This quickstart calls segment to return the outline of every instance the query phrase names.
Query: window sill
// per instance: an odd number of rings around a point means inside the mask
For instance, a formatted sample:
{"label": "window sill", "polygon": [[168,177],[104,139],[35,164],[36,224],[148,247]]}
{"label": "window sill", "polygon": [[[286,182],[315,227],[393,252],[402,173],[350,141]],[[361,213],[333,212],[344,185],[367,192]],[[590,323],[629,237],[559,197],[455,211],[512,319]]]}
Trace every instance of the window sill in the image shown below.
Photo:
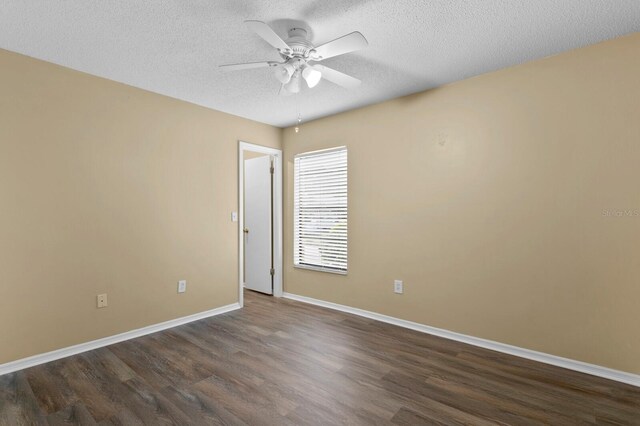
{"label": "window sill", "polygon": [[319,266],[301,265],[294,265],[294,268],[301,269],[310,270],[320,272],[324,272],[331,273],[339,275],[347,275],[347,271],[340,270],[336,269],[320,267]]}

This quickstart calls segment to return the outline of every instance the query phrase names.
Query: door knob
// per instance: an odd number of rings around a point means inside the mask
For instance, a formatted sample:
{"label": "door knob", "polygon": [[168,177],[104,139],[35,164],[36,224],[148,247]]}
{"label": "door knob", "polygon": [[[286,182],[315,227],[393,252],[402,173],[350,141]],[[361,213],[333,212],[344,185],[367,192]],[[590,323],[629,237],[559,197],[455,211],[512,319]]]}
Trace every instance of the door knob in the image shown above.
{"label": "door knob", "polygon": [[245,234],[248,234],[249,232],[248,228],[244,228],[243,231]]}

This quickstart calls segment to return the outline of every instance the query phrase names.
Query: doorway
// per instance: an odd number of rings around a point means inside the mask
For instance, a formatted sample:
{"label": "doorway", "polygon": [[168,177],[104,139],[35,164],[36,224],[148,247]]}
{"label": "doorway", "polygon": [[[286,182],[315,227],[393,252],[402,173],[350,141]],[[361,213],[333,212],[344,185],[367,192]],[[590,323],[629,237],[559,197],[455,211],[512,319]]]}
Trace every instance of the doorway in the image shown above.
{"label": "doorway", "polygon": [[244,288],[280,297],[282,296],[282,151],[240,141],[239,148],[239,302],[242,307],[244,301],[243,292]]}

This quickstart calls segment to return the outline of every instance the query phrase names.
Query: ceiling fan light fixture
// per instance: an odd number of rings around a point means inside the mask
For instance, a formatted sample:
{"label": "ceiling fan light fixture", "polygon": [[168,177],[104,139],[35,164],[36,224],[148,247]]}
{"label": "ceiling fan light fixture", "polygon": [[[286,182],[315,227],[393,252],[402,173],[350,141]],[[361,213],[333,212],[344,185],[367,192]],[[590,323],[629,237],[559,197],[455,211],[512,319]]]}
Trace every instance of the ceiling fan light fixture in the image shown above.
{"label": "ceiling fan light fixture", "polygon": [[314,88],[320,81],[322,77],[321,72],[307,65],[302,72],[302,75],[306,82],[309,88]]}
{"label": "ceiling fan light fixture", "polygon": [[279,93],[284,95],[300,93],[303,88],[301,82],[303,78],[310,89],[316,87],[321,79],[325,79],[337,85],[348,89],[356,87],[362,82],[356,78],[319,64],[311,66],[309,62],[317,62],[359,50],[369,45],[366,39],[360,32],[355,31],[315,47],[308,38],[308,34],[306,29],[298,27],[291,28],[288,32],[289,36],[285,41],[268,25],[262,21],[252,20],[246,20],[245,25],[277,50],[282,62],[267,61],[219,65],[224,70],[231,71],[273,67],[274,75],[281,84]]}
{"label": "ceiling fan light fixture", "polygon": [[288,83],[286,83],[284,87],[288,92],[293,93],[299,93],[301,88],[300,81],[300,73],[299,71],[295,71],[291,77]]}
{"label": "ceiling fan light fixture", "polygon": [[289,64],[284,64],[275,68],[275,75],[278,80],[279,81],[283,84],[287,84],[291,79],[292,76],[294,72],[294,67]]}

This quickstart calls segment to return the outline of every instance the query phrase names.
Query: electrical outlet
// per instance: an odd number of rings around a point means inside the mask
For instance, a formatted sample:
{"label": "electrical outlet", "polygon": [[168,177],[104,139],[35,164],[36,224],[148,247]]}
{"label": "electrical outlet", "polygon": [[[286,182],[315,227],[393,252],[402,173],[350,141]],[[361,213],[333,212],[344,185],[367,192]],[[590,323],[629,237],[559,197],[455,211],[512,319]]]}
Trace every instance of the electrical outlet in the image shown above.
{"label": "electrical outlet", "polygon": [[394,293],[401,294],[403,293],[403,281],[401,280],[394,280]]}
{"label": "electrical outlet", "polygon": [[108,306],[107,294],[100,294],[98,295],[97,296],[97,307],[99,308],[103,308]]}
{"label": "electrical outlet", "polygon": [[186,292],[186,288],[187,284],[186,280],[180,280],[178,283],[178,293],[182,293]]}

